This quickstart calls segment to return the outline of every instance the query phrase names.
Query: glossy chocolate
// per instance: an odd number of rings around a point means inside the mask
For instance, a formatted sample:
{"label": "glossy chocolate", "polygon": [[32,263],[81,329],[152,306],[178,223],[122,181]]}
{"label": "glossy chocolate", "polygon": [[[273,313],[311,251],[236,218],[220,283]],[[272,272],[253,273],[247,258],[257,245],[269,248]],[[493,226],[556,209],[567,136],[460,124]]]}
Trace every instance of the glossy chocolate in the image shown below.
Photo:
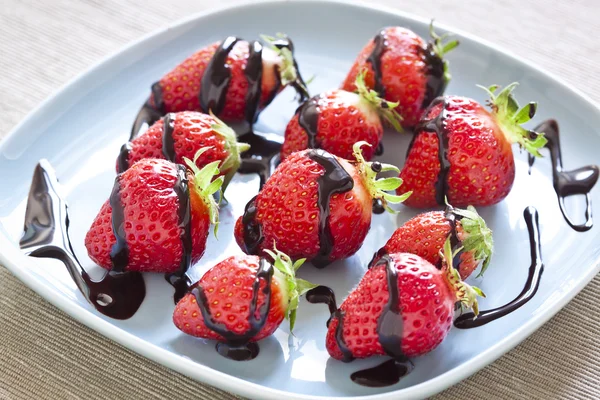
{"label": "glossy chocolate", "polygon": [[162,150],[163,154],[166,159],[170,161],[175,162],[176,158],[174,138],[173,139],[173,134],[175,127],[175,121],[174,119],[175,115],[171,113],[167,113],[163,118]]}
{"label": "glossy chocolate", "polygon": [[316,95],[302,104],[297,110],[298,120],[299,125],[303,128],[307,135],[308,142],[307,148],[319,148],[320,146],[317,140],[318,128],[319,107],[320,95]]}
{"label": "glossy chocolate", "polygon": [[[253,286],[253,294],[248,315],[248,320],[250,327],[244,334],[237,334],[228,330],[226,326],[213,320],[210,311],[210,307],[208,301],[201,284],[196,285],[191,292],[195,297],[202,314],[205,325],[214,332],[223,337],[225,341],[217,344],[216,348],[219,354],[231,359],[238,361],[250,360],[256,357],[259,353],[259,349],[256,343],[249,343],[260,331],[264,326],[266,322],[271,302],[271,282],[274,271],[272,264],[261,258]],[[258,299],[261,279],[265,281],[265,285],[262,290],[265,296],[265,302],[258,310],[258,319],[256,316],[258,305]]]}
{"label": "glossy chocolate", "polygon": [[111,211],[112,228],[116,241],[111,249],[110,256],[112,262],[112,266],[111,270],[117,272],[124,272],[128,264],[129,252],[124,224],[125,220],[124,213],[124,207],[121,200],[121,189],[120,180],[122,175],[120,173],[115,179],[113,188],[109,200]]}
{"label": "glossy chocolate", "polygon": [[381,58],[386,48],[386,35],[385,30],[381,30],[373,39],[374,46],[372,51],[366,61],[371,64],[374,76],[374,90],[378,93],[381,98],[385,98],[385,88],[382,81],[382,77]]}
{"label": "glossy chocolate", "polygon": [[544,268],[541,253],[541,245],[539,225],[539,216],[537,210],[533,207],[529,206],[524,211],[524,217],[527,225],[529,236],[531,260],[531,264],[529,268],[528,277],[524,287],[520,294],[512,301],[500,307],[489,310],[481,311],[477,317],[471,312],[462,315],[454,321],[454,326],[460,329],[465,329],[478,327],[484,325],[504,316],[514,311],[528,302],[536,293],[539,286]]}
{"label": "glossy chocolate", "polygon": [[141,108],[137,115],[131,130],[129,141],[131,141],[161,118],[165,113],[165,109],[163,101],[162,90],[159,82],[155,82],[151,88],[153,103],[148,99]]}
{"label": "glossy chocolate", "polygon": [[255,173],[260,177],[259,189],[263,187],[271,173],[275,168],[278,161],[281,148],[281,143],[267,138],[254,132],[250,131],[238,137],[238,142],[242,143],[246,143],[250,145],[250,149],[241,154],[241,164],[237,172],[245,174]]}
{"label": "glossy chocolate", "polygon": [[222,111],[225,105],[226,94],[231,77],[231,72],[227,62],[228,55],[233,49],[235,45],[240,39],[234,36],[229,36],[220,44],[207,66],[202,76],[199,97],[200,108],[204,112],[212,111],[215,115],[219,115]]}
{"label": "glossy chocolate", "polygon": [[[567,223],[576,231],[583,232],[591,229],[593,225],[591,197],[590,192],[595,185],[600,174],[600,170],[598,166],[594,165],[590,165],[566,172],[563,167],[558,124],[556,120],[551,119],[543,122],[534,129],[535,132],[543,133],[548,141],[546,145],[550,152],[553,171],[553,184],[558,200],[561,212]],[[565,198],[572,195],[585,195],[586,201],[585,222],[582,224],[575,224],[567,214],[565,203]],[[535,156],[529,155],[529,163],[530,169],[533,165],[535,160]]]}
{"label": "glossy chocolate", "polygon": [[257,196],[254,196],[247,204],[245,207],[245,211],[242,217],[243,235],[245,249],[243,249],[246,254],[256,254],[260,251],[259,246],[264,239],[262,231],[262,227],[258,221],[256,221],[256,216],[257,212],[256,201]]}
{"label": "glossy chocolate", "polygon": [[447,130],[445,125],[446,111],[446,102],[444,97],[437,97],[431,104],[428,110],[423,113],[425,117],[434,107],[441,104],[441,108],[438,114],[433,117],[427,119],[423,118],[414,131],[414,135],[407,151],[407,159],[413,146],[419,135],[428,132],[436,134],[438,141],[438,157],[440,165],[440,169],[437,180],[435,184],[436,202],[440,205],[445,205],[448,187],[447,180],[451,165],[448,156],[449,139]]}
{"label": "glossy chocolate", "polygon": [[74,252],[69,238],[68,229],[69,225],[68,208],[65,200],[60,193],[60,186],[52,168],[46,160],[41,160],[35,169],[28,198],[24,224],[24,230],[19,246],[31,257],[56,259],[62,261],[76,285],[84,297],[100,312],[109,317],[117,319],[127,319],[133,316],[145,298],[145,285],[142,275],[137,272],[129,272],[119,273],[114,271],[108,272],[98,281],[92,280],[79,262]]}
{"label": "glossy chocolate", "polygon": [[256,121],[258,117],[258,110],[260,105],[260,101],[262,93],[262,79],[263,71],[262,54],[263,48],[261,43],[257,41],[249,42],[249,55],[244,73],[248,83],[248,88],[245,100],[246,101],[245,118],[249,125],[252,126]]}
{"label": "glossy chocolate", "polygon": [[432,102],[435,99],[443,94],[447,85],[447,81],[444,76],[445,68],[443,59],[439,56],[435,50],[434,43],[429,42],[426,47],[421,52],[426,67],[427,83],[425,93],[421,107],[423,109],[427,108]]}

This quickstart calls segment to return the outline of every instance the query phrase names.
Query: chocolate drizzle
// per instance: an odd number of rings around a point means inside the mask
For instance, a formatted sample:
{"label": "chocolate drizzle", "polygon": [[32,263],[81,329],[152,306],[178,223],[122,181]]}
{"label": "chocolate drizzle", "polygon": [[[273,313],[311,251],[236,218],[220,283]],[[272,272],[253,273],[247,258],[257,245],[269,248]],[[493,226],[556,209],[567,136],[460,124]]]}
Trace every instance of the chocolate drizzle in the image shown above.
{"label": "chocolate drizzle", "polygon": [[[250,342],[260,331],[264,326],[266,322],[271,302],[271,282],[274,271],[273,266],[261,257],[253,287],[253,294],[248,315],[248,320],[250,327],[244,334],[237,334],[231,331],[224,325],[214,321],[210,313],[210,308],[206,295],[200,283],[190,291],[195,297],[202,314],[205,325],[210,329],[224,338],[226,342],[219,342],[216,347],[218,353],[225,357],[238,361],[250,360],[256,357],[259,353],[259,349],[256,343]],[[265,280],[265,286],[262,291],[265,295],[265,301],[258,311],[259,317],[256,316],[261,279]]]}
{"label": "chocolate drizzle", "polygon": [[226,94],[231,77],[231,71],[226,61],[230,52],[232,51],[235,45],[240,39],[234,36],[228,36],[217,49],[206,68],[202,77],[199,98],[200,107],[203,112],[212,111],[215,115],[219,115],[223,110],[225,103]]}
{"label": "chocolate drizzle", "polygon": [[426,66],[427,83],[425,93],[421,107],[423,109],[427,108],[434,99],[440,96],[444,93],[447,84],[447,80],[444,75],[445,71],[444,62],[435,50],[435,46],[433,42],[429,42],[426,47],[422,49],[422,56]]}
{"label": "chocolate drizzle", "polygon": [[298,123],[303,128],[307,135],[308,144],[307,148],[318,148],[321,146],[317,141],[318,128],[319,106],[320,95],[316,95],[305,102],[297,109],[296,113],[298,116]]}
{"label": "chocolate drizzle", "polygon": [[262,86],[261,88],[263,71],[262,54],[263,48],[261,43],[257,41],[249,42],[249,55],[245,70],[245,74],[248,84],[248,88],[245,100],[246,104],[245,115],[245,119],[251,127],[256,122],[262,93]]}
{"label": "chocolate drizzle", "polygon": [[191,283],[190,279],[186,274],[191,264],[193,245],[191,227],[191,210],[190,197],[186,167],[178,163],[177,168],[177,180],[173,188],[177,196],[178,202],[178,226],[181,231],[180,236],[182,247],[182,256],[179,268],[175,273],[165,274],[165,279],[175,288],[174,301],[176,303],[183,297],[188,290]]}
{"label": "chocolate drizzle", "polygon": [[245,248],[244,251],[248,254],[257,254],[259,251],[259,246],[264,239],[262,231],[262,226],[256,220],[257,209],[256,204],[256,195],[246,204],[245,211],[242,217],[243,231],[243,236]]}
{"label": "chocolate drizzle", "polygon": [[385,30],[381,30],[373,39],[374,45],[373,49],[366,61],[370,63],[372,67],[373,71],[375,84],[374,85],[374,90],[378,93],[381,98],[385,98],[385,88],[383,84],[382,79],[381,58],[386,48],[386,35]]}
{"label": "chocolate drizzle", "polygon": [[536,293],[539,286],[544,267],[541,255],[541,245],[539,225],[539,216],[537,210],[533,207],[529,206],[524,211],[524,217],[527,225],[529,236],[531,260],[531,264],[529,268],[528,277],[524,287],[520,294],[512,301],[500,307],[491,310],[481,311],[477,317],[471,312],[462,315],[454,321],[454,326],[460,329],[465,329],[478,327],[486,324],[504,316],[514,311],[528,302]]}
{"label": "chocolate drizzle", "polygon": [[[456,250],[460,247],[462,243],[458,237],[457,228],[456,222],[461,220],[463,217],[455,213],[454,209],[451,205],[447,205],[444,214],[447,221],[449,222],[451,230],[450,231],[450,242],[453,255]],[[453,265],[456,270],[460,272],[461,256],[464,250],[460,250],[454,255],[453,260]],[[437,266],[440,270],[442,267],[442,261],[440,257],[440,264]]]}
{"label": "chocolate drizzle", "polygon": [[127,319],[135,314],[145,297],[145,285],[142,275],[137,272],[128,272],[120,273],[113,271],[108,272],[98,281],[92,280],[79,262],[73,250],[68,233],[69,222],[68,209],[66,202],[60,194],[60,186],[52,168],[46,160],[41,160],[35,168],[30,191],[28,198],[24,224],[24,230],[19,246],[31,257],[56,259],[63,262],[82,295],[101,313],[109,317],[117,319]]}
{"label": "chocolate drizzle", "polygon": [[450,171],[451,164],[448,158],[449,136],[445,124],[445,120],[447,115],[446,106],[446,101],[444,97],[438,97],[433,101],[428,109],[423,114],[428,115],[434,107],[441,104],[441,108],[438,114],[432,118],[424,119],[416,126],[414,135],[407,151],[407,158],[419,135],[428,132],[436,134],[438,141],[438,157],[440,165],[440,169],[437,180],[435,184],[436,202],[440,205],[445,205],[448,187],[447,178]]}
{"label": "chocolate drizzle", "polygon": [[[575,230],[581,232],[591,229],[593,225],[591,199],[590,193],[597,181],[600,174],[599,166],[594,165],[590,165],[569,171],[563,170],[559,130],[557,121],[551,119],[543,122],[534,129],[535,132],[542,132],[548,141],[546,145],[550,152],[553,171],[553,184],[558,200],[560,209],[566,222]],[[565,198],[572,195],[585,195],[586,201],[585,222],[582,224],[575,224],[566,213]],[[532,155],[529,155],[529,163],[530,169],[533,165],[536,158]]]}
{"label": "chocolate drizzle", "polygon": [[241,154],[241,164],[237,171],[244,174],[253,173],[257,173],[260,179],[259,188],[263,187],[271,173],[274,169],[277,163],[281,149],[281,143],[250,131],[238,137],[239,142],[250,144],[250,149]]}
{"label": "chocolate drizzle", "polygon": [[165,158],[170,161],[175,162],[176,157],[174,141],[173,134],[175,128],[174,123],[175,125],[174,115],[171,113],[169,113],[164,116],[163,121],[162,147],[162,151]]}
{"label": "chocolate drizzle", "polygon": [[165,109],[160,82],[155,82],[151,88],[152,96],[154,103],[153,105],[149,99],[146,101],[138,113],[134,122],[130,135],[130,142],[138,136],[145,126],[146,129],[160,119],[165,114]]}
{"label": "chocolate drizzle", "polygon": [[129,251],[126,239],[126,234],[124,224],[124,207],[121,200],[121,184],[120,186],[121,173],[115,179],[111,195],[109,201],[111,208],[112,228],[116,241],[111,249],[110,256],[112,263],[112,271],[119,272],[124,272],[128,264],[129,256]]}

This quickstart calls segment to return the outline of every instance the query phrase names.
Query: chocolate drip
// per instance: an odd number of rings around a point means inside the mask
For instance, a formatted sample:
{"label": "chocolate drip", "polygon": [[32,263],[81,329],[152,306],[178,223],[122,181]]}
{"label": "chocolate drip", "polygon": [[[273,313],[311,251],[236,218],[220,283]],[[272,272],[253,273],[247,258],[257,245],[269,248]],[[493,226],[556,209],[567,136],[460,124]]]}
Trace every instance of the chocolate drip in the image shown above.
{"label": "chocolate drip", "polygon": [[121,200],[121,184],[120,186],[121,173],[115,179],[111,195],[109,201],[111,208],[112,228],[116,241],[111,249],[110,256],[112,263],[112,271],[119,272],[124,272],[128,264],[129,255],[129,251],[126,239],[126,234],[124,224],[124,207]]}
{"label": "chocolate drip", "polygon": [[303,128],[307,135],[308,143],[307,148],[319,148],[320,146],[317,140],[318,128],[319,106],[318,104],[321,97],[320,95],[316,95],[302,104],[297,110],[299,125]]}
{"label": "chocolate drip", "polygon": [[262,231],[262,227],[256,219],[257,210],[256,203],[256,195],[247,204],[242,218],[243,230],[243,236],[245,248],[244,251],[248,254],[258,254],[260,244],[264,239]]}
{"label": "chocolate drip", "polygon": [[537,210],[533,207],[529,206],[524,211],[524,216],[527,225],[529,236],[531,260],[531,264],[529,268],[528,277],[524,287],[520,294],[512,301],[500,307],[491,310],[481,311],[477,317],[472,313],[463,314],[454,321],[454,326],[460,329],[465,329],[478,327],[486,324],[504,316],[514,311],[528,302],[536,293],[539,286],[544,267],[541,254],[541,245],[539,225],[539,216]]}
{"label": "chocolate drip", "polygon": [[334,241],[331,233],[329,221],[330,217],[330,199],[333,194],[346,192],[352,190],[354,186],[354,182],[352,177],[343,167],[339,162],[336,157],[322,150],[314,150],[310,151],[307,155],[309,158],[318,163],[323,167],[325,171],[317,180],[318,186],[318,205],[320,213],[319,222],[319,252],[311,261],[314,266],[318,268],[323,268],[331,263],[330,256],[334,246]]}
{"label": "chocolate drip", "polygon": [[202,111],[207,113],[211,111],[216,115],[220,114],[224,107],[226,94],[229,83],[231,79],[231,72],[229,67],[226,62],[229,54],[240,39],[234,36],[228,36],[217,49],[206,68],[202,77],[199,98],[200,107]]}
{"label": "chocolate drip", "polygon": [[[274,271],[273,266],[261,257],[259,266],[253,286],[253,295],[250,306],[248,320],[250,327],[244,334],[237,334],[231,331],[223,324],[214,321],[210,313],[210,305],[202,287],[199,283],[191,292],[195,297],[202,314],[205,325],[210,329],[224,338],[226,342],[221,342],[217,344],[216,348],[219,353],[225,357],[239,361],[249,360],[254,358],[258,355],[259,349],[256,343],[250,343],[250,340],[258,334],[266,322],[271,302],[271,282]],[[264,279],[266,284],[262,291],[265,295],[265,302],[258,311],[260,317],[256,318],[261,279]]]}
{"label": "chocolate drip", "polygon": [[[460,247],[462,243],[458,237],[457,228],[456,222],[461,220],[463,217],[454,213],[454,209],[451,205],[447,205],[445,212],[445,218],[449,223],[451,228],[450,233],[450,240],[452,252],[453,254]],[[453,260],[453,267],[458,271],[460,271],[461,257],[463,250],[461,250],[454,255]],[[440,258],[440,264],[437,266],[440,270],[442,266],[442,261]]]}
{"label": "chocolate drip", "polygon": [[[543,122],[534,129],[534,131],[543,133],[548,141],[546,145],[550,152],[553,171],[553,184],[558,200],[560,209],[566,222],[576,231],[583,232],[591,229],[593,225],[591,199],[590,193],[597,181],[600,174],[599,166],[593,165],[588,165],[568,172],[563,169],[559,130],[557,121],[551,119]],[[586,199],[585,223],[581,224],[575,224],[566,213],[565,197],[578,194],[585,195]],[[533,166],[535,159],[534,155],[529,155],[529,164],[530,168]]]}
{"label": "chocolate drip", "polygon": [[316,304],[327,304],[329,309],[330,314],[333,315],[337,310],[337,305],[336,301],[335,294],[332,289],[326,286],[321,285],[309,290],[306,294],[306,299],[309,303]]}
{"label": "chocolate drip", "polygon": [[385,88],[383,84],[382,79],[381,58],[386,48],[386,35],[385,30],[381,30],[373,39],[374,45],[373,49],[366,61],[370,63],[373,70],[375,83],[374,90],[378,93],[381,98],[385,98]]}
{"label": "chocolate drip", "polygon": [[68,209],[66,202],[60,194],[60,186],[52,168],[46,160],[41,160],[35,169],[28,198],[24,224],[24,230],[19,246],[31,257],[56,259],[63,262],[82,295],[101,313],[109,317],[117,319],[127,319],[134,315],[144,299],[145,295],[145,285],[142,275],[137,272],[118,273],[114,271],[107,272],[99,282],[92,280],[79,262],[73,250],[68,233],[69,222]]}
{"label": "chocolate drip", "polygon": [[249,42],[249,55],[245,70],[245,74],[248,84],[248,88],[245,100],[246,102],[245,117],[247,122],[251,126],[256,122],[262,93],[262,86],[261,88],[263,71],[262,54],[263,48],[260,42],[256,41]]}
{"label": "chocolate drip", "polygon": [[175,122],[173,113],[169,113],[164,116],[163,121],[162,147],[162,151],[165,158],[170,161],[175,162],[176,158],[175,146],[174,141],[173,134],[175,127]]}
{"label": "chocolate drip", "polygon": [[[380,141],[377,146],[374,155],[376,156],[380,156],[384,154],[384,146],[382,142]],[[384,103],[382,104],[386,104],[388,103]]]}
{"label": "chocolate drip", "polygon": [[447,85],[447,81],[444,76],[445,68],[443,59],[439,56],[435,50],[434,43],[429,42],[426,47],[422,49],[422,56],[426,66],[427,83],[425,93],[421,107],[424,109],[428,107],[433,100],[443,94]]}
{"label": "chocolate drip", "polygon": [[131,149],[132,149],[131,144],[131,142],[127,142],[121,146],[120,152],[117,159],[117,173],[121,173],[125,171],[129,168],[129,161],[128,161]]}
{"label": "chocolate drip", "polygon": [[138,113],[131,130],[129,141],[131,141],[139,135],[145,125],[149,127],[161,118],[165,113],[165,106],[163,101],[162,90],[159,82],[155,82],[151,88],[154,105],[150,102],[150,98],[146,101]]}
{"label": "chocolate drip", "polygon": [[263,187],[271,173],[274,169],[278,159],[278,156],[281,150],[281,143],[273,140],[268,139],[251,131],[238,137],[238,141],[242,143],[246,143],[250,145],[250,149],[241,154],[241,164],[237,172],[245,174],[252,173],[258,174],[260,179],[259,189]]}
{"label": "chocolate drip", "polygon": [[381,199],[373,199],[372,202],[372,213],[375,214],[382,214],[385,212],[385,208]]}
{"label": "chocolate drip", "polygon": [[401,378],[407,375],[412,371],[413,367],[412,363],[410,361],[400,362],[394,359],[390,359],[374,367],[367,369],[355,372],[351,376],[351,380],[360,385],[370,387],[384,387],[393,385],[399,382]]}
{"label": "chocolate drip", "polygon": [[165,279],[175,288],[174,299],[176,304],[187,292],[191,283],[190,279],[186,274],[191,264],[193,247],[191,227],[191,210],[190,197],[186,167],[179,164],[177,166],[177,180],[173,188],[177,196],[178,202],[178,226],[180,230],[180,236],[182,247],[182,257],[179,268],[175,273],[165,274]]}
{"label": "chocolate drip", "polygon": [[451,164],[448,158],[449,139],[447,130],[445,126],[446,110],[446,100],[442,97],[438,97],[433,101],[428,109],[423,113],[427,116],[435,106],[441,104],[441,108],[439,112],[435,117],[427,119],[423,119],[416,127],[414,131],[415,133],[409,146],[407,152],[407,158],[419,135],[426,132],[431,132],[436,134],[438,141],[438,157],[440,165],[440,169],[437,180],[435,184],[436,202],[441,205],[445,205],[448,187],[447,178],[450,171]]}

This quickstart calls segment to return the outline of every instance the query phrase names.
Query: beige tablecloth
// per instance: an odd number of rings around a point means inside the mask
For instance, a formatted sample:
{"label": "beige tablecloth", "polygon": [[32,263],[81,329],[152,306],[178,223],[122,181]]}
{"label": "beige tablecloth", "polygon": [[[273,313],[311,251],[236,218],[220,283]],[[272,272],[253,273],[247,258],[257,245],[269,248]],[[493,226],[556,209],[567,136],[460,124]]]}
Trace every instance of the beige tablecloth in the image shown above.
{"label": "beige tablecloth", "polygon": [[[90,330],[47,303],[12,276],[6,269],[0,266],[0,399],[77,399],[167,398],[188,399],[232,399],[236,397],[194,381],[135,354]],[[187,15],[210,8],[218,2],[202,0],[87,1],[45,0],[0,0],[0,137],[6,134],[39,103],[76,74],[140,36]],[[600,29],[598,18],[600,3],[593,0],[566,1],[558,0],[434,1],[378,0],[382,4],[429,17],[488,39],[545,68],[599,101]],[[596,277],[581,294],[554,318],[517,348],[472,377],[439,395],[435,399],[499,399],[600,398],[600,278]]]}

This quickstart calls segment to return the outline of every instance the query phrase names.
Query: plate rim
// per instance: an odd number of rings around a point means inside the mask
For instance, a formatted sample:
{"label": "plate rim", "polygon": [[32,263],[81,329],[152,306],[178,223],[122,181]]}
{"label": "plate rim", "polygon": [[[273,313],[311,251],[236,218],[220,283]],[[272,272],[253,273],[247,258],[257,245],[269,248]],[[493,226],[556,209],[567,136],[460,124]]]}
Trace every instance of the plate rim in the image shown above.
{"label": "plate rim", "polygon": [[[489,348],[473,357],[470,361],[420,384],[384,393],[363,396],[331,397],[293,393],[251,382],[197,363],[188,358],[175,354],[152,343],[144,341],[107,321],[83,306],[76,304],[64,296],[56,296],[52,286],[47,285],[27,268],[16,266],[21,263],[27,264],[28,260],[4,235],[0,235],[0,242],[6,242],[7,246],[0,246],[0,263],[27,286],[50,303],[81,323],[138,354],[200,382],[208,384],[217,388],[253,398],[263,398],[269,400],[278,400],[282,398],[304,400],[393,400],[400,395],[407,399],[427,397],[452,386],[490,364],[531,335],[575,297],[593,278],[600,270],[600,256],[595,259],[585,275],[542,313],[536,314],[523,325]],[[154,30],[129,43],[99,60],[61,86],[32,110],[0,141],[0,150],[32,120],[63,95],[69,95],[79,81],[94,73],[117,57],[124,57],[174,28],[180,28],[200,20],[237,9],[280,5],[290,2],[289,0],[245,0],[195,13]],[[597,103],[584,93],[553,74],[533,63],[485,39],[445,24],[435,24],[438,28],[458,34],[480,46],[486,47],[534,70],[569,91],[594,108],[600,115],[600,108]],[[431,21],[423,17],[382,5],[358,1],[330,0],[292,0],[296,3],[321,4],[380,12],[426,24]]]}

